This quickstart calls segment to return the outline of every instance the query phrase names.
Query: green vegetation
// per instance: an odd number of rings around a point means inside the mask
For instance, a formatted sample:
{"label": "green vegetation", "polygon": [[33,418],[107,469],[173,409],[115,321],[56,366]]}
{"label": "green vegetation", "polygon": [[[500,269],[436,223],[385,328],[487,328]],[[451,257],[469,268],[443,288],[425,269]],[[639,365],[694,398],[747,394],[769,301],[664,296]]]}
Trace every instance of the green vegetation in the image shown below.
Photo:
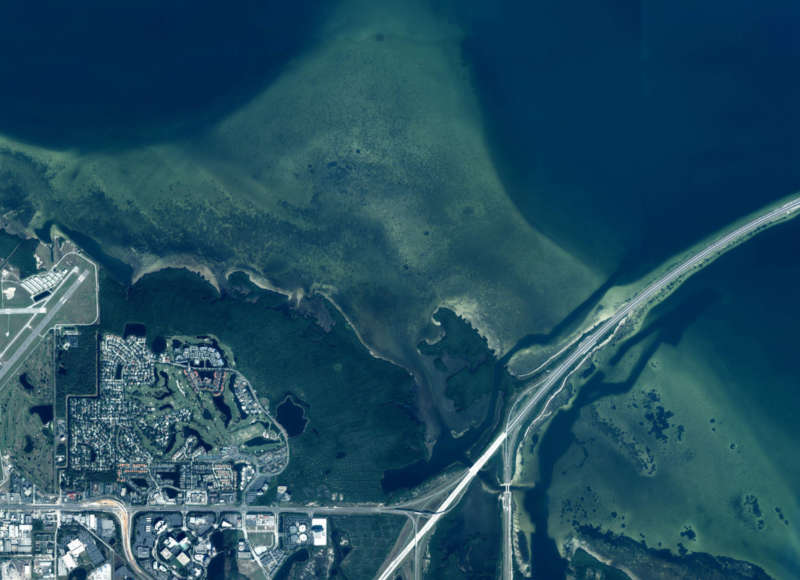
{"label": "green vegetation", "polygon": [[475,481],[470,488],[459,506],[442,519],[430,541],[429,549],[431,556],[431,564],[425,578],[440,580],[467,578],[477,580],[492,580],[497,578],[500,559],[501,539],[499,504],[497,494],[490,494],[483,490],[479,481]]}
{"label": "green vegetation", "polygon": [[[76,267],[86,275],[82,282],[76,287],[68,302],[64,304],[52,320],[51,325],[90,325],[96,323],[98,316],[97,275],[97,266],[82,255],[73,253],[65,256],[59,261],[59,267],[70,269]],[[77,279],[77,275],[73,274],[66,284],[68,286]],[[58,298],[58,290],[53,297]]]}
{"label": "green vegetation", "polygon": [[334,327],[327,333],[312,320],[290,309],[284,297],[266,292],[246,301],[226,295],[220,296],[203,280],[187,271],[167,270],[146,277],[128,290],[105,276],[101,277],[102,331],[121,333],[127,322],[145,324],[150,341],[159,336],[214,334],[234,352],[236,367],[245,374],[258,394],[274,405],[289,391],[306,404],[309,423],[302,434],[290,440],[291,461],[280,481],[289,484],[294,500],[330,499],[332,493],[342,493],[345,499],[376,500],[382,498],[380,482],[384,469],[409,464],[423,456],[421,425],[413,418],[414,382],[406,372],[386,362],[373,358],[360,344],[343,319],[331,310]]}
{"label": "green vegetation", "polygon": [[438,399],[437,404],[442,418],[449,429],[458,432],[480,425],[492,407],[492,395],[499,391],[506,391],[513,386],[514,381],[492,354],[486,340],[466,321],[447,308],[440,308],[434,316],[440,326],[443,337],[432,344],[426,341],[420,341],[417,347],[422,356],[428,361],[426,377]]}
{"label": "green vegetation", "polygon": [[267,490],[262,495],[257,497],[256,500],[250,505],[263,506],[272,505],[276,502],[277,498],[277,484],[270,484]]}
{"label": "green vegetation", "polygon": [[439,309],[434,317],[441,324],[445,337],[431,345],[424,341],[419,343],[418,348],[422,354],[433,358],[435,372],[439,373],[446,382],[445,395],[453,401],[456,411],[461,412],[467,411],[473,404],[487,403],[488,396],[494,389],[494,359],[485,340],[465,321],[457,316],[450,309]]}
{"label": "green vegetation", "polygon": [[[645,541],[648,547],[668,551],[674,556],[687,553],[727,556],[754,563],[774,577],[795,577],[799,573],[796,561],[781,555],[797,553],[796,522],[786,515],[797,511],[796,420],[798,410],[795,321],[800,314],[795,295],[800,276],[794,249],[800,223],[777,227],[722,258],[683,285],[670,299],[653,310],[638,335],[612,346],[596,361],[599,371],[583,386],[571,409],[557,414],[539,443],[538,483],[547,497],[547,508],[536,508],[547,517],[547,533],[561,546],[582,527],[613,535],[618,543]],[[642,565],[656,556],[640,549]],[[640,577],[654,577],[646,570]]]}
{"label": "green vegetation", "polygon": [[52,335],[48,334],[47,339],[41,342],[21,367],[19,372],[0,391],[0,452],[10,454],[13,464],[39,488],[46,491],[54,491],[54,441],[52,396],[53,390],[52,352],[53,346]]}
{"label": "green vegetation", "polygon": [[[280,434],[264,414],[258,421],[253,415],[242,419],[235,402],[235,396],[229,386],[233,373],[227,373],[223,381],[225,388],[218,398],[207,392],[198,392],[191,386],[182,369],[172,365],[157,364],[156,369],[159,374],[159,381],[152,385],[132,385],[126,393],[130,398],[139,402],[143,407],[156,409],[148,416],[148,424],[158,424],[163,421],[175,420],[173,428],[175,439],[167,451],[152,439],[155,432],[140,432],[142,442],[157,458],[180,450],[186,441],[182,428],[189,427],[198,433],[203,441],[212,447],[211,453],[219,453],[224,446],[236,446],[242,453],[259,454],[269,449],[282,446]],[[174,419],[175,411],[190,410],[191,418],[186,421]],[[263,437],[265,431],[271,434],[259,445],[245,445],[250,440]],[[227,406],[230,416],[228,420],[218,407]]]}
{"label": "green vegetation", "polygon": [[460,318],[450,308],[441,308],[435,313],[434,317],[441,325],[444,335],[441,339],[432,344],[423,341],[418,344],[418,348],[422,354],[436,357],[441,360],[445,356],[454,357],[467,362],[472,369],[486,362],[490,355],[486,339],[480,336],[467,322]]}
{"label": "green vegetation", "polygon": [[465,410],[472,404],[491,392],[493,384],[493,365],[485,363],[475,368],[465,367],[458,371],[447,379],[446,395],[453,400],[456,410],[461,411]]}
{"label": "green vegetation", "polygon": [[36,347],[25,361],[15,376],[15,382],[38,404],[52,404],[54,384],[53,352],[55,339],[52,333],[48,333],[43,341]]}
{"label": "green vegetation", "polygon": [[16,236],[10,234],[4,231],[0,231],[0,258],[6,261],[21,244],[23,240]]}
{"label": "green vegetation", "polygon": [[[244,537],[241,530],[229,529],[227,530],[217,530],[212,536],[212,541],[218,549],[220,551],[211,562],[208,568],[208,574],[209,578],[230,578],[234,580],[245,580],[246,577],[241,574],[238,569],[237,549],[238,541]],[[257,578],[261,577],[261,574],[254,576]]]}
{"label": "green vegetation", "polygon": [[582,549],[578,549],[570,560],[570,563],[574,571],[574,578],[577,580],[593,580],[597,578],[601,578],[607,580],[629,580],[629,577],[623,572],[611,566],[604,564],[593,557]]}
{"label": "green vegetation", "polygon": [[3,260],[3,265],[7,264],[18,269],[20,280],[37,272],[34,252],[39,242],[34,238],[24,239],[10,234],[4,231],[0,231],[0,260]]}
{"label": "green vegetation", "polygon": [[[47,297],[46,307],[47,313],[39,311],[34,314],[27,313],[6,315],[2,320],[4,328],[0,342],[0,349],[11,346],[6,355],[17,357],[14,362],[4,367],[6,382],[33,351],[49,331],[59,326],[81,324],[86,325],[95,323],[97,316],[96,266],[78,254],[72,253],[64,256],[59,262],[59,269],[68,270],[67,278]],[[21,303],[14,306],[29,306]],[[24,347],[24,352],[18,351]]]}
{"label": "green vegetation", "polygon": [[[608,532],[604,533],[595,528],[582,527],[577,534],[580,540],[602,558],[611,560],[630,572],[632,577],[660,580],[670,580],[676,578],[699,578],[711,580],[768,580],[774,577],[769,575],[759,566],[729,557],[712,555],[705,553],[689,553],[684,547],[678,555],[671,554],[668,550],[654,549],[644,541],[637,541],[629,537]],[[582,550],[577,550],[572,564],[576,568],[577,578],[597,579],[600,573],[611,580],[625,580],[630,577],[619,570],[601,564],[592,558]]]}
{"label": "green vegetation", "polygon": [[[98,342],[97,329],[93,327],[74,329],[75,335],[59,335],[56,351],[56,383],[55,406],[56,417],[66,418],[66,396],[71,395],[91,395],[96,394],[98,370]],[[69,346],[65,348],[67,342]]]}
{"label": "green vegetation", "polygon": [[[0,201],[35,209],[34,229],[52,219],[95,240],[106,254],[136,266],[153,264],[159,257],[192,257],[208,264],[218,274],[230,267],[250,267],[288,289],[320,287],[332,293],[372,346],[407,366],[417,366],[415,346],[435,309],[444,304],[464,313],[486,332],[493,350],[506,351],[525,333],[546,331],[599,283],[593,272],[530,225],[507,196],[484,137],[483,119],[459,54],[461,40],[423,7],[398,10],[392,4],[359,14],[356,28],[340,27],[336,35],[317,44],[245,105],[188,138],[129,148],[55,152],[5,139],[0,145],[7,172]],[[417,30],[419,42],[386,30],[386,25],[396,30]]]}
{"label": "green vegetation", "polygon": [[392,515],[376,515],[374,516],[338,516],[329,518],[329,532],[332,545],[335,551],[335,561],[334,568],[337,578],[344,580],[357,580],[374,577],[396,541],[403,527],[408,521],[407,517]]}
{"label": "green vegetation", "polygon": [[275,540],[275,535],[271,532],[248,532],[248,540],[252,546],[263,546],[272,547]]}

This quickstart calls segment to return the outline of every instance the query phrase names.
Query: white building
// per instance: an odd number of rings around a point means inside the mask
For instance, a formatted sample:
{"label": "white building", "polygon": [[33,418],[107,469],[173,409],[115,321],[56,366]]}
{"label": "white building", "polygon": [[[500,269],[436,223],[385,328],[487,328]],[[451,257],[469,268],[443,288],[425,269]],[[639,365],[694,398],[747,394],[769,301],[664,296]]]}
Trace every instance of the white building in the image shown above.
{"label": "white building", "polygon": [[327,518],[312,518],[312,524],[313,546],[327,546]]}

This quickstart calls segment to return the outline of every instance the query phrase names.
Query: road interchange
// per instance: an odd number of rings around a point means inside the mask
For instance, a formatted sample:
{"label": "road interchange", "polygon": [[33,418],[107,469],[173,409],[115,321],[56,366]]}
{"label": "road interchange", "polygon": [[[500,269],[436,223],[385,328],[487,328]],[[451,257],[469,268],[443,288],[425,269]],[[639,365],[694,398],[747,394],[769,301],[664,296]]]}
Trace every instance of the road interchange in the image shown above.
{"label": "road interchange", "polygon": [[[274,513],[297,512],[350,515],[390,514],[407,516],[412,525],[412,537],[403,547],[391,555],[377,577],[381,580],[388,580],[414,551],[414,577],[420,574],[420,547],[441,518],[457,505],[473,480],[499,450],[503,449],[503,499],[504,554],[502,572],[504,578],[513,578],[513,553],[511,548],[513,524],[513,504],[510,491],[517,440],[523,428],[529,431],[551,414],[550,404],[567,384],[567,380],[594,353],[610,341],[629,318],[652,303],[658,296],[719,256],[745,240],[759,230],[795,217],[800,205],[798,197],[747,222],[704,247],[679,263],[620,306],[611,316],[591,326],[537,368],[518,376],[525,379],[546,371],[545,375],[522,391],[509,409],[503,429],[468,469],[425,494],[405,503],[328,506],[287,506],[259,508],[244,506],[181,506],[169,505],[127,506],[112,498],[97,498],[93,501],[71,504],[62,502],[19,505],[0,505],[4,509],[52,509],[62,511],[98,510],[113,513],[118,519],[123,530],[125,554],[139,575],[146,575],[137,565],[130,548],[130,530],[134,514],[145,511],[265,511]],[[72,271],[69,277],[79,274],[74,282],[64,280],[65,293],[47,313],[35,313],[29,322],[30,340],[41,332],[60,308],[86,279],[87,272]],[[15,366],[17,353],[22,354],[30,344],[24,341],[21,346],[16,346],[0,371],[0,379]],[[37,314],[45,314],[35,327],[31,323]],[[539,413],[529,422],[529,415],[537,408]],[[446,495],[441,502],[431,507],[434,500]]]}

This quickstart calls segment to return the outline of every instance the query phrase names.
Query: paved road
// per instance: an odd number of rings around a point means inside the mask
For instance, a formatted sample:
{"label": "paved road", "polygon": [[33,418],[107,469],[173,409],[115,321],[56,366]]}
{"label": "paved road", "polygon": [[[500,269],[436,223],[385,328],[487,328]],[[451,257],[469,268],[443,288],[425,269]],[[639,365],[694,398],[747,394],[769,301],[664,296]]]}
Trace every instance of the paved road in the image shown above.
{"label": "paved road", "polygon": [[763,226],[771,225],[800,209],[800,198],[797,198],[750,221],[724,236],[690,257],[649,285],[591,333],[578,343],[577,349],[545,379],[532,388],[537,390],[533,396],[517,414],[511,414],[503,435],[508,439],[505,444],[504,465],[504,473],[507,501],[504,497],[503,509],[508,511],[503,517],[505,529],[504,534],[503,577],[509,579],[513,578],[511,516],[512,507],[509,486],[512,475],[517,429],[524,420],[528,412],[549,393],[552,388],[577,368],[584,359],[628,316],[638,308],[644,306],[666,288],[697,268],[702,268],[707,260],[714,258],[728,250]]}
{"label": "paved road", "polygon": [[[79,275],[75,281],[69,286],[62,296],[42,318],[35,328],[30,326],[30,321],[14,339],[12,343],[27,329],[30,331],[23,341],[3,363],[0,369],[0,383],[13,368],[18,359],[25,353],[33,341],[41,338],[41,333],[88,276],[88,271],[84,270]],[[71,273],[77,273],[78,269],[76,266]]]}
{"label": "paved road", "polygon": [[[111,512],[118,517],[122,530],[125,552],[136,572],[143,574],[132,555],[130,547],[130,531],[133,518],[137,513],[157,511],[266,512],[278,514],[300,512],[331,515],[361,515],[388,514],[430,517],[420,529],[414,518],[415,535],[379,575],[379,580],[387,580],[444,515],[458,503],[463,493],[478,473],[501,447],[505,446],[506,474],[505,491],[502,495],[504,526],[511,530],[512,506],[510,488],[510,460],[513,456],[513,444],[519,429],[532,409],[549,394],[550,400],[558,394],[571,373],[612,335],[617,327],[636,309],[649,303],[652,298],[695,268],[702,267],[705,261],[729,249],[762,226],[768,226],[800,209],[800,197],[774,210],[765,213],[716,241],[683,262],[652,283],[579,341],[571,354],[544,378],[521,393],[511,408],[505,428],[460,479],[451,481],[426,495],[427,500],[443,493],[450,487],[455,486],[435,510],[416,509],[419,505],[418,498],[405,504],[390,505],[376,504],[340,506],[313,506],[291,505],[268,507],[217,505],[213,506],[176,506],[172,505],[150,506],[126,506],[112,498],[100,498],[90,501],[73,503],[0,504],[0,509],[45,510],[49,509],[74,512],[91,510]],[[25,340],[0,369],[0,382],[19,357],[86,278],[88,273],[83,271]],[[511,536],[506,530],[504,541],[506,548],[503,575],[509,578],[513,575],[510,546]],[[546,404],[532,424],[542,419],[547,410]]]}
{"label": "paved road", "polygon": [[414,521],[414,515],[419,514],[410,508],[387,506],[381,504],[330,506],[285,505],[279,506],[188,505],[127,506],[115,498],[97,498],[90,500],[72,503],[52,503],[44,502],[20,504],[16,503],[0,503],[0,509],[26,511],[50,510],[59,512],[78,513],[97,511],[113,514],[119,520],[123,551],[134,573],[145,580],[151,577],[139,566],[132,549],[131,536],[133,520],[137,514],[148,512],[212,512],[217,514],[234,512],[239,513],[269,513],[277,515],[288,513],[302,513],[332,516],[393,514],[407,517]]}
{"label": "paved road", "polygon": [[133,554],[131,540],[132,518],[126,506],[117,500],[109,499],[101,499],[81,507],[83,511],[90,510],[109,511],[115,515],[119,521],[123,550],[130,566],[134,573],[140,577],[145,579],[150,577],[139,565]]}
{"label": "paved road", "polygon": [[36,307],[0,308],[0,315],[25,314],[43,314],[47,312],[47,308],[40,306]]}
{"label": "paved road", "polygon": [[[477,474],[504,444],[513,449],[512,441],[505,441],[527,417],[528,413],[543,399],[550,394],[550,401],[563,387],[565,380],[597,347],[601,345],[626,317],[638,308],[645,305],[659,293],[708,260],[729,249],[760,228],[781,221],[800,208],[800,197],[795,199],[750,221],[714,242],[670,270],[662,277],[649,285],[580,341],[574,351],[542,380],[522,393],[518,401],[533,393],[517,412],[513,413],[514,405],[505,428],[468,470],[457,485],[412,539],[389,563],[378,576],[378,580],[388,580],[424,536],[429,533],[448,509],[460,500],[461,495]],[[513,577],[513,568],[510,564],[510,545],[505,545],[504,569],[503,573],[506,578]],[[511,522],[511,503],[509,495],[507,502],[504,496],[504,521]],[[535,419],[534,423],[543,417],[547,410],[546,406]],[[511,541],[509,534],[504,532],[504,544]],[[505,481],[507,491],[509,482]]]}

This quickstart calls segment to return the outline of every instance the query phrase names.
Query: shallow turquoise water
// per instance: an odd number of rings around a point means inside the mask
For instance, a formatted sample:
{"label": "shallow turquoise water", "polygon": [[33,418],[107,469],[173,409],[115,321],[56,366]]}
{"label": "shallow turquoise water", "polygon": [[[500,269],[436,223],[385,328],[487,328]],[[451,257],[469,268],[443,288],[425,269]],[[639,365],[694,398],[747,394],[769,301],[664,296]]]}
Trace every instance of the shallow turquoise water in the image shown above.
{"label": "shallow turquoise water", "polygon": [[[796,256],[800,222],[790,222],[755,237],[692,278],[651,316],[650,338],[638,359],[640,365],[627,382],[593,380],[583,388],[574,408],[558,415],[540,442],[540,478],[538,488],[527,497],[526,507],[539,527],[533,542],[540,572],[562,578],[564,569],[545,524],[564,506],[552,498],[565,496],[560,487],[580,482],[597,489],[571,501],[606,508],[610,498],[641,495],[642,485],[662,493],[663,504],[650,502],[647,514],[628,513],[628,521],[640,521],[633,538],[644,533],[650,546],[670,532],[653,522],[661,508],[666,520],[676,513],[687,522],[697,522],[697,533],[709,535],[718,526],[717,535],[729,537],[724,543],[737,551],[717,555],[743,558],[790,574],[800,573],[800,554],[791,546],[800,512],[794,499],[781,491],[800,487],[800,464],[795,453],[800,440],[796,419],[800,410],[800,373],[797,366],[797,322],[800,318],[800,304],[795,300],[800,279],[800,262]],[[587,443],[587,433],[597,433],[587,412],[600,401],[604,405],[597,409],[626,433],[621,439],[654,446],[658,479],[622,474],[635,470],[625,457],[631,450]],[[664,420],[651,434],[665,432],[665,441],[633,433],[638,416],[646,417],[646,411],[630,409],[655,387],[659,397],[668,392]],[[756,496],[762,512],[753,516],[753,527],[736,528],[739,493]],[[664,360],[659,345],[671,345],[668,359],[685,368],[666,366],[663,371],[674,386],[658,385],[658,372],[643,373],[651,362]],[[763,525],[769,533],[782,533],[787,540],[767,553],[751,547],[760,545]],[[575,519],[580,524],[613,526],[606,513],[592,513]],[[730,505],[705,505],[700,498],[730,493]],[[717,463],[726,473],[711,471],[691,461],[695,455]],[[693,478],[693,499],[683,496],[683,476]],[[589,451],[583,467],[575,467],[568,458]],[[605,499],[594,505],[586,498],[604,488]],[[685,407],[703,409],[699,422],[688,414]],[[683,383],[675,383],[678,372],[689,372]],[[694,545],[676,535],[674,541],[682,541],[690,551]],[[690,374],[694,365],[703,370],[703,376]],[[616,463],[621,471],[608,473],[609,465]],[[683,412],[676,404],[679,397]]]}

